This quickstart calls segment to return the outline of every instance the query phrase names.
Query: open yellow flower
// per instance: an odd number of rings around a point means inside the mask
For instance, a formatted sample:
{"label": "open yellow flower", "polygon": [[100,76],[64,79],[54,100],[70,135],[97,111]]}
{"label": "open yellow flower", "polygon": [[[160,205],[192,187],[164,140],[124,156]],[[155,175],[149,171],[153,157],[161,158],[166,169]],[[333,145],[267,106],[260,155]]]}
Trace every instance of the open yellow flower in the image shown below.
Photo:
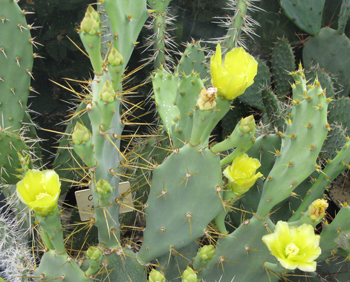
{"label": "open yellow flower", "polygon": [[248,191],[254,184],[258,178],[263,175],[259,172],[255,174],[256,170],[260,167],[260,163],[258,159],[248,157],[247,153],[237,157],[236,157],[232,163],[232,165],[227,167],[223,172],[224,176],[229,180],[229,187],[235,195],[240,195]]}
{"label": "open yellow flower", "polygon": [[315,261],[321,254],[321,248],[319,247],[320,237],[319,235],[315,235],[313,226],[309,224],[304,224],[300,226],[289,226],[287,222],[278,221],[276,225],[274,233],[263,236],[262,239],[270,251],[278,260],[283,267],[290,270],[293,270],[297,268],[303,271],[310,272],[314,272],[317,265]]}
{"label": "open yellow flower", "polygon": [[29,170],[23,179],[17,183],[17,194],[20,200],[27,205],[30,209],[35,211],[37,215],[45,216],[49,214],[55,210],[58,206],[58,200],[60,193],[60,186],[59,177],[54,170],[46,170],[42,171],[36,170]]}
{"label": "open yellow flower", "polygon": [[222,60],[221,47],[219,43],[216,48],[216,53],[211,57],[210,68],[213,86],[218,88],[218,94],[224,98],[230,100],[232,100],[244,93],[245,90],[254,83],[254,78],[257,74],[258,64],[254,58],[241,47],[237,48],[234,48],[225,55],[224,62]]}

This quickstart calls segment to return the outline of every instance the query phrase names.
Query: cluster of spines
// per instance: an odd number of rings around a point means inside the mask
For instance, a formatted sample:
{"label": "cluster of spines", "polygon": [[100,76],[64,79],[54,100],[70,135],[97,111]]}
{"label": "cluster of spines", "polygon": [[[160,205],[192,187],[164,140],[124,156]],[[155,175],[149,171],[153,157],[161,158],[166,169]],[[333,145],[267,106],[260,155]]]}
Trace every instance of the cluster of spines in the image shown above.
{"label": "cluster of spines", "polygon": [[177,46],[171,33],[174,29],[174,21],[175,17],[171,16],[169,10],[171,10],[167,7],[164,12],[151,11],[150,16],[152,17],[147,24],[146,27],[150,34],[146,39],[143,52],[148,52],[150,51],[154,54],[142,60],[148,63],[154,62],[154,68],[156,69],[162,66],[168,70],[172,69],[175,63],[173,59],[174,50]]}
{"label": "cluster of spines", "polygon": [[[34,265],[34,259],[32,253],[27,249],[29,248],[28,241],[28,230],[23,230],[23,220],[13,217],[6,205],[0,211],[0,267],[3,271],[1,275],[5,279],[9,279],[9,281],[18,282],[23,281],[23,275],[30,276],[32,273]],[[21,219],[27,218],[25,217]]]}
{"label": "cluster of spines", "polygon": [[247,48],[245,42],[245,35],[251,38],[256,35],[254,28],[261,25],[249,15],[248,16],[248,12],[264,11],[254,3],[260,0],[229,0],[227,4],[227,10],[232,11],[234,15],[225,17],[216,17],[219,21],[220,26],[228,29],[227,34],[223,37],[218,39],[213,43],[221,42],[222,46],[226,49],[231,49],[235,47],[242,47]]}

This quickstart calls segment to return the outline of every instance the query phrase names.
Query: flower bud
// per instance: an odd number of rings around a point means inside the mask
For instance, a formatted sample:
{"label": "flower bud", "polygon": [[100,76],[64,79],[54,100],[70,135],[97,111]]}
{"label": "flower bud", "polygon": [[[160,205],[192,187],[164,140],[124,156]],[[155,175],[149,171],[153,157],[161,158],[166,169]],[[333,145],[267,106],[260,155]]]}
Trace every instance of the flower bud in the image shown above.
{"label": "flower bud", "polygon": [[106,80],[106,81],[102,87],[100,91],[100,98],[103,102],[108,103],[112,103],[115,99],[115,92],[109,80]]}
{"label": "flower bud", "polygon": [[197,105],[198,105],[200,110],[209,110],[213,109],[216,105],[217,92],[217,88],[215,87],[211,87],[207,89],[203,88],[199,95],[199,99],[197,101]]}
{"label": "flower bud", "polygon": [[113,66],[118,66],[122,63],[124,62],[123,59],[123,57],[118,51],[115,47],[112,47],[111,51],[108,57],[108,63],[112,65]]}
{"label": "flower bud", "polygon": [[93,261],[99,261],[102,256],[102,252],[96,247],[92,246],[90,246],[86,252],[86,254],[88,258],[89,259]]}
{"label": "flower bud", "polygon": [[97,33],[99,31],[100,27],[100,22],[98,13],[96,12],[92,6],[89,6],[81,23],[80,28],[83,33],[88,33],[89,35],[93,35]]}
{"label": "flower bud", "polygon": [[215,247],[212,245],[206,245],[202,247],[199,252],[199,258],[203,261],[208,261],[214,258],[215,254]]}
{"label": "flower bud", "polygon": [[83,144],[87,142],[91,138],[91,134],[89,130],[82,124],[78,122],[77,122],[74,128],[72,135],[72,139],[75,145],[79,145],[83,143]]}
{"label": "flower bud", "polygon": [[236,157],[233,162],[231,166],[229,166],[225,169],[223,173],[225,177],[229,180],[229,187],[236,196],[240,195],[248,191],[254,184],[258,178],[263,175],[259,172],[255,174],[256,170],[260,167],[260,163],[258,159],[248,157],[247,153],[243,155]]}
{"label": "flower bud", "polygon": [[57,173],[53,170],[46,170],[42,171],[36,170],[29,170],[25,175],[23,179],[17,183],[17,194],[20,200],[30,208],[30,209],[35,211],[35,213],[41,216],[46,216],[53,212],[54,210],[58,208],[58,199],[61,191],[60,186],[59,177]]}
{"label": "flower bud", "polygon": [[317,221],[323,219],[326,214],[326,209],[328,208],[328,204],[326,200],[322,199],[316,199],[308,208],[308,215],[312,220]]}
{"label": "flower bud", "polygon": [[95,21],[99,23],[100,21],[100,17],[98,12],[90,5],[89,5],[87,9],[87,12],[89,12],[91,16]]}
{"label": "flower bud", "polygon": [[165,282],[165,278],[163,274],[160,272],[154,269],[153,268],[149,275],[149,282]]}
{"label": "flower bud", "polygon": [[255,120],[253,115],[251,115],[249,116],[241,119],[239,129],[244,133],[250,133],[254,130],[256,126],[255,124]]}
{"label": "flower bud", "polygon": [[187,268],[183,273],[182,276],[182,282],[197,282],[197,275],[193,270],[192,268],[188,267]]}
{"label": "flower bud", "polygon": [[111,192],[112,190],[112,188],[108,181],[104,180],[105,179],[101,179],[96,183],[96,187],[97,193],[98,193],[102,195],[106,195],[106,194]]}

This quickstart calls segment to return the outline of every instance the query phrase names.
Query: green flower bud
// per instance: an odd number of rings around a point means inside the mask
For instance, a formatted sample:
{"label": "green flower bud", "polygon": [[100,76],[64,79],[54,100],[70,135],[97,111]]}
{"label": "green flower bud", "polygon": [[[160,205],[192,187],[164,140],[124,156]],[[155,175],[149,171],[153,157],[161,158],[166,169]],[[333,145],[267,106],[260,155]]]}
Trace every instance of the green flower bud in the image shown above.
{"label": "green flower bud", "polygon": [[183,273],[182,276],[182,282],[197,282],[197,275],[193,270],[192,268],[188,267],[187,268]]}
{"label": "green flower bud", "polygon": [[96,12],[96,11],[90,4],[87,9],[87,13],[88,11],[92,17],[95,21],[99,23],[100,22],[100,18],[98,12]]}
{"label": "green flower bud", "polygon": [[108,181],[104,180],[105,179],[101,179],[96,183],[96,187],[97,193],[98,193],[102,195],[106,195],[106,194],[111,192],[112,190],[112,188]]}
{"label": "green flower bud", "polygon": [[245,118],[242,118],[240,122],[240,130],[244,133],[251,133],[255,128],[255,120],[253,115],[251,115]]}
{"label": "green flower bud", "polygon": [[107,80],[102,87],[102,89],[100,91],[100,98],[103,102],[108,103],[112,103],[115,99],[115,93],[113,88],[109,80]]}
{"label": "green flower bud", "polygon": [[95,35],[98,31],[99,33],[100,25],[99,16],[97,12],[94,10],[92,6],[89,6],[81,23],[80,28],[83,33],[87,33],[90,35]]}
{"label": "green flower bud", "polygon": [[123,57],[118,51],[115,47],[112,47],[111,51],[108,57],[108,63],[112,65],[113,66],[118,66],[122,63],[124,62],[123,59]]}
{"label": "green flower bud", "polygon": [[86,254],[88,258],[89,259],[95,261],[99,261],[102,256],[102,252],[96,247],[90,246],[86,252]]}
{"label": "green flower bud", "polygon": [[72,138],[75,145],[80,145],[81,143],[85,144],[84,143],[91,139],[91,134],[89,130],[83,125],[81,123],[77,122],[75,126],[72,134]]}
{"label": "green flower bud", "polygon": [[163,274],[160,272],[154,269],[153,268],[149,275],[149,282],[165,282],[165,278]]}
{"label": "green flower bud", "polygon": [[199,258],[203,261],[209,261],[214,258],[215,254],[215,247],[212,245],[204,245],[200,250],[199,254]]}

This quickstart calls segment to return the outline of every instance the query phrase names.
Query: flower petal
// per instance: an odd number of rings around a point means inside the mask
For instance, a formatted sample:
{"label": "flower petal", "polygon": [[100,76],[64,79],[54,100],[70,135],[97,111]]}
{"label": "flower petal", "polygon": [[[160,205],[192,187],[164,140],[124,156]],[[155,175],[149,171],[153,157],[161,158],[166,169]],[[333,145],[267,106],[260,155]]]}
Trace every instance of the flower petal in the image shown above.
{"label": "flower petal", "polygon": [[47,171],[43,171],[43,175],[45,190],[46,188],[47,193],[54,197],[55,195],[56,197],[57,192],[60,191],[60,186],[59,177],[57,173],[53,170],[45,170]]}

